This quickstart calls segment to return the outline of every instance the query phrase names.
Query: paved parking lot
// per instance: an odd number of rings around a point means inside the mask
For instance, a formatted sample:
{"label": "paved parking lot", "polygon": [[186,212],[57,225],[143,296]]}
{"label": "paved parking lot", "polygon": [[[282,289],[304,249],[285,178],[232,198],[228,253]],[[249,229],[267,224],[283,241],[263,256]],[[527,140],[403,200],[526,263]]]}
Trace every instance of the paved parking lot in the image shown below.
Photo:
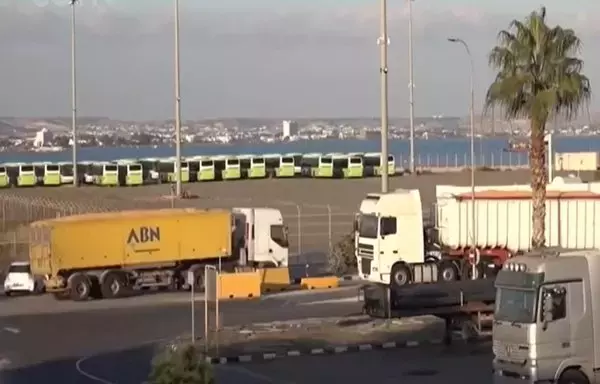
{"label": "paved parking lot", "polygon": [[478,384],[491,382],[491,367],[492,357],[490,344],[476,346],[434,347],[397,350],[375,351],[325,356],[311,356],[291,358],[275,361],[243,365],[220,366],[216,368],[218,383],[229,384],[245,383],[250,384],[328,384],[332,383],[357,384],[371,383],[382,384],[445,384],[449,383]]}

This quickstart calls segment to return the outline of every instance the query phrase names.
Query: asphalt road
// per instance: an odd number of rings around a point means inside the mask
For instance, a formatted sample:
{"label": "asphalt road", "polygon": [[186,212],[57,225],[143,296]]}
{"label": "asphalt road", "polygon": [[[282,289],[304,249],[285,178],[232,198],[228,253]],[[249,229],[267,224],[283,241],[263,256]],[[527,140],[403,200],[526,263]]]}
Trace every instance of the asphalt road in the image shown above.
{"label": "asphalt road", "polygon": [[[0,381],[4,383],[31,383],[46,382],[50,376],[53,382],[68,383],[87,383],[92,382],[76,370],[77,361],[88,356],[105,356],[99,359],[91,358],[92,366],[97,361],[115,365],[124,364],[126,370],[139,375],[139,368],[147,375],[147,368],[134,367],[132,361],[146,360],[146,366],[157,349],[152,343],[161,340],[168,340],[189,333],[191,329],[190,305],[188,301],[170,303],[162,301],[159,306],[150,304],[123,308],[100,307],[107,304],[100,302],[82,303],[91,305],[88,309],[55,313],[35,314],[35,309],[25,314],[6,316],[0,315],[0,362],[10,362],[0,373]],[[318,301],[352,297],[356,295],[356,287],[350,287],[339,290],[319,292],[288,293],[252,302],[221,302],[221,318],[224,326],[241,325],[250,323],[320,317],[341,316],[355,314],[360,311],[360,305],[355,301],[334,303]],[[203,331],[204,307],[199,302],[195,314],[198,335]],[[1,306],[19,305],[5,300]],[[92,371],[97,372],[98,368],[92,367]],[[314,301],[313,305],[302,305]],[[93,308],[94,303],[101,308]]]}

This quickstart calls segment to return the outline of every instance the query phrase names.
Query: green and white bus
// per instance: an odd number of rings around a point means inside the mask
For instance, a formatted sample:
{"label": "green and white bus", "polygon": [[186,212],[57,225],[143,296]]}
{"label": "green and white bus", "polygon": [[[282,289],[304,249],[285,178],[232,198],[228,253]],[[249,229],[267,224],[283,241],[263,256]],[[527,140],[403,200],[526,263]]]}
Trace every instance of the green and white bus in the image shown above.
{"label": "green and white bus", "polygon": [[332,155],[333,161],[334,173],[334,177],[341,178],[362,178],[364,175],[363,158],[359,156],[353,156],[341,154]]}
{"label": "green and white bus", "polygon": [[241,174],[242,178],[251,178],[249,179],[265,178],[267,174],[265,163],[265,158],[261,156],[247,154],[236,156],[240,163]]}
{"label": "green and white bus", "polygon": [[306,177],[323,178],[333,178],[333,160],[331,156],[327,155],[323,155],[319,153],[311,153],[303,155],[301,164],[302,170],[302,175]]}
{"label": "green and white bus", "polygon": [[214,162],[210,157],[206,156],[194,156],[186,159],[189,165],[190,169],[190,182],[203,181],[214,181],[216,177]]}
{"label": "green and white bus", "polygon": [[8,174],[7,169],[5,165],[0,165],[0,188],[5,188],[10,187],[10,178]]}
{"label": "green and white bus", "polygon": [[138,160],[134,159],[123,159],[115,161],[118,167],[118,177],[120,186],[140,186],[144,184],[144,179],[143,166]]}
{"label": "green and white bus", "polygon": [[294,160],[295,174],[300,176],[301,172],[301,167],[303,154],[294,152],[295,153],[287,153],[283,155],[286,157],[292,157]]}
{"label": "green and white bus", "polygon": [[8,163],[4,165],[10,178],[12,184],[18,187],[33,187],[37,185],[37,179],[34,166],[32,164],[20,163]]}
{"label": "green and white bus", "polygon": [[294,158],[292,156],[288,156],[279,154],[265,154],[265,158],[267,165],[267,172],[269,175],[269,177],[290,178],[294,177],[296,173],[295,170]]}
{"label": "green and white bus", "polygon": [[57,186],[61,185],[60,165],[47,162],[42,162],[40,163],[35,163],[33,164],[38,185],[47,186]]}
{"label": "green and white bus", "polygon": [[[381,153],[374,152],[372,153],[366,153],[363,158],[363,161],[365,169],[365,176],[379,176],[382,174],[381,159]],[[395,159],[394,155],[389,154],[388,157],[388,175],[392,176],[396,174],[395,167]]]}
{"label": "green and white bus", "polygon": [[159,175],[158,168],[159,158],[143,158],[138,160],[142,166],[142,170],[144,183],[151,184],[159,182]]}
{"label": "green and white bus", "polygon": [[239,159],[233,156],[223,155],[219,155],[212,157],[214,164],[216,175],[216,180],[236,180],[241,179],[241,172],[240,163]]}
{"label": "green and white bus", "polygon": [[[160,182],[165,183],[176,183],[176,158],[174,157],[164,159],[159,159],[158,164],[157,170],[159,175]],[[181,183],[188,183],[190,179],[190,175],[189,166],[188,162],[183,159],[181,161]]]}
{"label": "green and white bus", "polygon": [[91,172],[93,183],[94,185],[103,186],[119,186],[119,172],[117,164],[109,162],[94,162],[91,166]]}

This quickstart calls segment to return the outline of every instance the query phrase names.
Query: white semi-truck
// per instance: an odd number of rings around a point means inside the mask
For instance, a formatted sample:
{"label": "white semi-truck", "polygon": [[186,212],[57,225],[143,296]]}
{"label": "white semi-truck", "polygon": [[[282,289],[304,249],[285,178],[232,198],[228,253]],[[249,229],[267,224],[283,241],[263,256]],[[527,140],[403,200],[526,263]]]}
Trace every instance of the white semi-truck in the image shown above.
{"label": "white semi-truck", "polygon": [[[495,282],[496,292],[493,331],[493,367],[495,384],[544,383],[569,384],[587,384],[600,383],[600,301],[600,250],[579,250],[575,251],[546,249],[542,251],[515,257],[507,262],[498,274]],[[597,213],[581,211],[585,218]]]}
{"label": "white semi-truck", "polygon": [[[400,189],[386,194],[377,193],[369,194],[361,203],[355,227],[355,244],[359,275],[366,281],[394,286],[401,286],[412,283],[462,279],[482,276],[491,269],[498,270],[507,259],[530,250],[532,234],[532,216],[531,189],[529,185],[508,185],[504,186],[476,186],[474,200],[469,186],[436,186],[436,202],[433,208],[435,218],[427,226],[419,190]],[[600,219],[600,183],[582,183],[579,179],[567,178],[557,178],[547,187],[546,206],[546,242],[547,246],[577,249],[589,249],[600,248],[600,228],[596,224]],[[475,226],[472,218],[475,209]]]}

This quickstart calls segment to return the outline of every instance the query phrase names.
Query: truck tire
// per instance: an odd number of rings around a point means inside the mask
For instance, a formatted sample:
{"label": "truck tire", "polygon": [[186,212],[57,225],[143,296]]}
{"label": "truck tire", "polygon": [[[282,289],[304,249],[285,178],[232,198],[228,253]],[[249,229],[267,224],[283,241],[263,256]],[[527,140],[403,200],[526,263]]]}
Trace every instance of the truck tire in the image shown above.
{"label": "truck tire", "polygon": [[105,275],[100,287],[103,298],[118,298],[123,294],[125,286],[125,282],[123,277],[120,273],[114,272],[109,272]]}
{"label": "truck tire", "polygon": [[557,383],[558,384],[589,384],[590,382],[584,373],[577,369],[568,369],[562,373]]}
{"label": "truck tire", "polygon": [[77,274],[70,277],[69,288],[69,295],[72,301],[84,301],[90,299],[91,289],[91,283],[87,276],[82,274]]}
{"label": "truck tire", "polygon": [[409,284],[412,280],[411,272],[409,268],[406,264],[401,263],[397,263],[392,267],[391,274],[391,283],[392,287],[396,288],[400,288],[404,286]]}
{"label": "truck tire", "polygon": [[438,268],[439,272],[438,281],[454,281],[458,280],[458,271],[456,266],[453,262],[449,261],[440,261]]}

